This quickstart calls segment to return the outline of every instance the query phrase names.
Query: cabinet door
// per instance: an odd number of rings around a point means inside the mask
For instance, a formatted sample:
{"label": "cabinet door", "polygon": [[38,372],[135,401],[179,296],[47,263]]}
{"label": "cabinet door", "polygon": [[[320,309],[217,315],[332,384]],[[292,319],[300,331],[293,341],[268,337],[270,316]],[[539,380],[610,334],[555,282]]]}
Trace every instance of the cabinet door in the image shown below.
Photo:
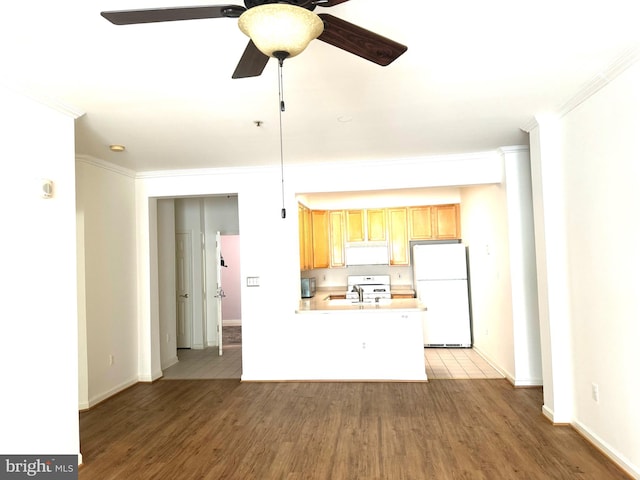
{"label": "cabinet door", "polygon": [[407,208],[388,208],[389,230],[390,265],[409,265],[409,250],[407,228]]}
{"label": "cabinet door", "polygon": [[346,210],[346,217],[347,242],[361,242],[365,241],[364,218],[364,210]]}
{"label": "cabinet door", "polygon": [[432,225],[432,217],[431,206],[418,206],[416,207],[409,207],[409,236],[410,240],[428,240],[433,238]]}
{"label": "cabinet door", "polygon": [[434,237],[438,239],[456,239],[460,238],[459,204],[452,204],[450,205],[440,205],[432,207],[434,211],[433,214],[433,220]]}
{"label": "cabinet door", "polygon": [[328,268],[330,263],[329,240],[329,216],[327,211],[313,210],[311,213],[312,235],[312,246],[313,268]]}
{"label": "cabinet door", "polygon": [[305,208],[300,203],[298,206],[299,238],[299,244],[300,266],[300,270],[306,270],[306,240],[304,224],[305,212]]}
{"label": "cabinet door", "polygon": [[305,255],[305,259],[306,269],[311,269],[313,265],[313,254],[312,223],[311,210],[307,208],[305,210],[305,240],[306,244]]}
{"label": "cabinet door", "polygon": [[367,223],[367,241],[386,241],[386,213],[384,209],[369,209],[366,211]]}
{"label": "cabinet door", "polygon": [[331,211],[329,214],[329,225],[330,229],[329,236],[330,262],[330,267],[341,267],[345,266],[344,247],[344,211]]}
{"label": "cabinet door", "polygon": [[299,204],[298,209],[299,231],[300,255],[300,270],[308,270],[312,268],[313,262],[312,235],[312,230],[311,211],[303,205]]}

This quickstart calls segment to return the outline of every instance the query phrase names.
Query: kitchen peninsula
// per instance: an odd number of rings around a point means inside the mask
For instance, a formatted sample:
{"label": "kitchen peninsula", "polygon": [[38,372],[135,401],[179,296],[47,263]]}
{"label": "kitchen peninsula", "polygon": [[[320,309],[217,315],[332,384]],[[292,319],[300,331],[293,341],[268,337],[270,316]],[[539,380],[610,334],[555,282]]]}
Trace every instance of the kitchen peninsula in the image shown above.
{"label": "kitchen peninsula", "polygon": [[422,317],[425,307],[415,298],[388,299],[368,302],[354,302],[348,299],[331,299],[331,295],[319,291],[313,298],[301,300],[296,316],[301,328],[313,334],[313,345],[321,345],[325,353],[313,379],[322,380],[357,381],[426,381],[422,327]]}

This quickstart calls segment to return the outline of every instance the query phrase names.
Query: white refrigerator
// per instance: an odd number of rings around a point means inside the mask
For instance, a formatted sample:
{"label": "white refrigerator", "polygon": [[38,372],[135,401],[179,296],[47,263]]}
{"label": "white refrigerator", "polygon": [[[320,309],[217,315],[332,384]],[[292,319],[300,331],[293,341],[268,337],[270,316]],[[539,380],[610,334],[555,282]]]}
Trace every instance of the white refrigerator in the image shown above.
{"label": "white refrigerator", "polygon": [[467,268],[467,259],[465,246],[460,243],[417,245],[413,247],[413,263],[414,285],[417,296],[427,308],[423,315],[423,327],[424,345],[432,347],[471,347],[471,333]]}

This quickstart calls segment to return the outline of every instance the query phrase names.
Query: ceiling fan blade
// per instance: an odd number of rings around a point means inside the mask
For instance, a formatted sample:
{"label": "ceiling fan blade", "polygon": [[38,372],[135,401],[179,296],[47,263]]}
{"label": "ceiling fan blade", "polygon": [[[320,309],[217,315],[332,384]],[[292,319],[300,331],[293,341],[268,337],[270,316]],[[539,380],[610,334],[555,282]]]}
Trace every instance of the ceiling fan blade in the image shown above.
{"label": "ceiling fan blade", "polygon": [[251,77],[257,76],[261,75],[269,59],[269,57],[265,55],[256,47],[254,43],[250,40],[232,76],[233,79]]}
{"label": "ceiling fan blade", "polygon": [[174,21],[200,19],[219,18],[229,17],[232,18],[238,18],[247,8],[235,5],[216,5],[214,6],[200,6],[148,9],[136,10],[111,11],[101,12],[102,16],[114,24],[122,25],[148,23]]}
{"label": "ceiling fan blade", "polygon": [[407,47],[399,43],[350,23],[334,16],[327,14],[317,14],[324,21],[324,31],[317,39],[382,66],[389,65],[407,50]]}
{"label": "ceiling fan blade", "polygon": [[324,7],[332,7],[339,4],[344,3],[349,0],[317,0],[314,2],[317,6]]}

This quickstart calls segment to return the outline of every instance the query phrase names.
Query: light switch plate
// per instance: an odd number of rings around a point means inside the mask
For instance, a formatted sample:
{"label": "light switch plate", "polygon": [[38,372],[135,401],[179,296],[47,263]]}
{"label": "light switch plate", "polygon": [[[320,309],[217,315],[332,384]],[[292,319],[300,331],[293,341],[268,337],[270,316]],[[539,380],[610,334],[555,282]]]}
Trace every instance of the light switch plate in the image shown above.
{"label": "light switch plate", "polygon": [[259,279],[259,277],[247,277],[247,286],[250,287],[255,287],[260,286]]}

